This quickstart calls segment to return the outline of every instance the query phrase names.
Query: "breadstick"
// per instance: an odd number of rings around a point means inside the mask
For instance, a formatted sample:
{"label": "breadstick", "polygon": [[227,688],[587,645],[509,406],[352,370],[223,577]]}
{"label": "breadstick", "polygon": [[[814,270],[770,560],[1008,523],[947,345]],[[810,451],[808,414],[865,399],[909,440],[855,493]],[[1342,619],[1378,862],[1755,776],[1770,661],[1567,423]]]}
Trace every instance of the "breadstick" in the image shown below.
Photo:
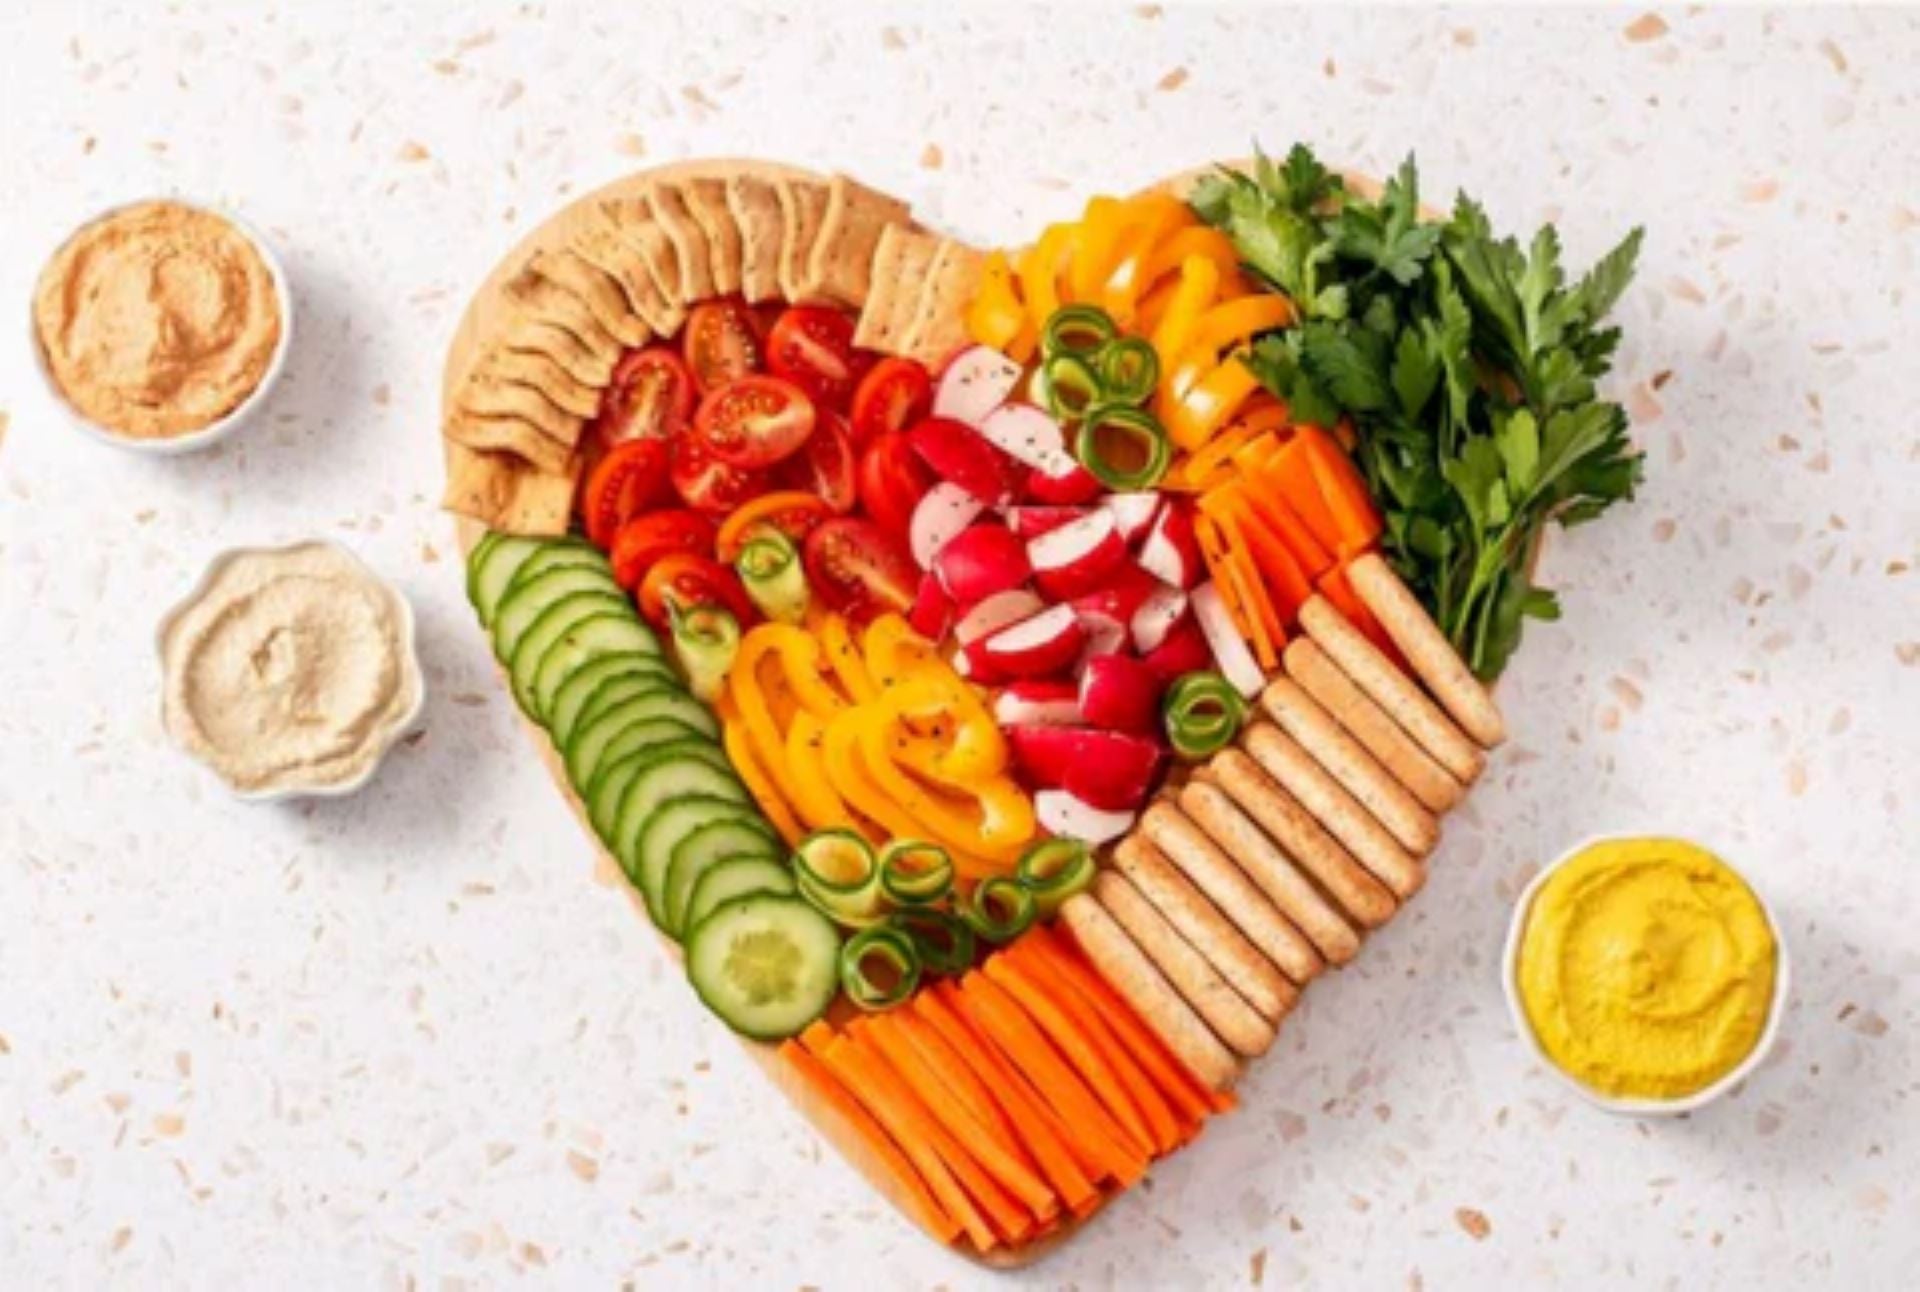
{"label": "breadstick", "polygon": [[1319,973],[1324,963],[1313,946],[1273,905],[1240,868],[1214,845],[1204,832],[1170,802],[1156,802],[1143,816],[1140,828],[1147,838],[1296,985],[1304,985]]}
{"label": "breadstick", "polygon": [[1170,982],[1219,1039],[1235,1052],[1247,1057],[1257,1057],[1271,1046],[1277,1031],[1223,980],[1206,958],[1185,941],[1127,878],[1109,868],[1098,875],[1092,891],[1106,910]]}
{"label": "breadstick", "polygon": [[1121,841],[1113,855],[1113,863],[1193,948],[1206,958],[1265,1019],[1277,1022],[1297,1003],[1298,993],[1293,984],[1245,938],[1235,926],[1142,836],[1136,833]]}
{"label": "breadstick", "polygon": [[1369,553],[1352,561],[1347,568],[1350,584],[1430,690],[1469,736],[1485,747],[1495,747],[1505,739],[1504,721],[1492,698],[1414,596],[1378,553]]}
{"label": "breadstick", "polygon": [[1059,913],[1078,945],[1099,972],[1110,983],[1196,1077],[1214,1090],[1229,1089],[1238,1075],[1240,1065],[1093,896],[1082,892],[1064,903]]}
{"label": "breadstick", "polygon": [[1359,951],[1360,938],[1286,855],[1217,785],[1195,780],[1183,787],[1179,795],[1180,806],[1245,872],[1289,921],[1299,929],[1329,964],[1344,964]]}
{"label": "breadstick", "polygon": [[1242,744],[1268,775],[1293,796],[1370,871],[1403,902],[1421,888],[1425,878],[1424,869],[1369,812],[1350,796],[1311,756],[1280,729],[1267,722],[1255,722],[1244,732]]}
{"label": "breadstick", "polygon": [[1419,857],[1431,852],[1438,839],[1438,821],[1337,724],[1291,677],[1275,680],[1260,697],[1263,709],[1386,827],[1404,847]]}
{"label": "breadstick", "polygon": [[1408,791],[1433,813],[1443,813],[1456,805],[1465,792],[1462,786],[1400,729],[1387,714],[1352,681],[1311,638],[1299,637],[1288,644],[1283,656],[1287,672]]}
{"label": "breadstick", "polygon": [[1484,771],[1485,755],[1408,676],[1325,598],[1317,594],[1309,598],[1300,611],[1300,621],[1314,642],[1322,648],[1359,688],[1381,705],[1397,724],[1463,785],[1469,785]]}
{"label": "breadstick", "polygon": [[1237,748],[1222,750],[1209,764],[1210,775],[1246,814],[1254,819],[1319,885],[1356,925],[1367,930],[1387,922],[1399,907],[1392,893],[1352,857],[1291,794],[1279,787],[1251,758]]}

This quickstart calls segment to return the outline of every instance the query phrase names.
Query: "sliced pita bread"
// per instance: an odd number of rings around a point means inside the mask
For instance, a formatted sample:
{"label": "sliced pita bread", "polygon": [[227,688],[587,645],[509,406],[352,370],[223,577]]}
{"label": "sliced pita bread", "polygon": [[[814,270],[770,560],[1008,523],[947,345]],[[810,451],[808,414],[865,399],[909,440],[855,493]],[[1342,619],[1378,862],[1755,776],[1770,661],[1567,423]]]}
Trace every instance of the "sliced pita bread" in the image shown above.
{"label": "sliced pita bread", "polygon": [[912,317],[898,341],[899,352],[932,368],[968,342],[964,311],[977,290],[985,255],[951,239],[942,241],[920,290]]}
{"label": "sliced pita bread", "polygon": [[[639,252],[649,269],[661,297],[677,310],[682,299],[679,257],[665,230],[655,222],[650,207],[642,196],[611,201],[601,205],[601,213],[621,238]],[[664,335],[676,329],[661,329]]]}
{"label": "sliced pita bread", "polygon": [[513,417],[531,424],[569,450],[577,442],[584,419],[560,407],[536,387],[476,370],[461,387],[457,403],[460,410],[487,416]]}
{"label": "sliced pita bread", "polygon": [[494,530],[533,536],[559,536],[567,531],[571,516],[577,461],[564,473],[541,472],[516,454],[475,450],[450,440],[445,445],[448,478],[442,506],[451,511],[474,519]]}
{"label": "sliced pita bread", "polygon": [[884,229],[890,225],[904,225],[910,223],[910,208],[906,203],[866,187],[838,173],[829,182],[821,226],[810,253],[802,287],[807,295],[821,297],[855,309],[864,305],[869,293],[873,254]]}
{"label": "sliced pita bread", "polygon": [[609,378],[622,353],[622,342],[597,322],[593,314],[577,295],[528,269],[505,282],[503,290],[513,308],[539,322],[565,330],[604,366]]}
{"label": "sliced pita bread", "polygon": [[690,306],[715,294],[710,268],[707,234],[693,216],[679,187],[668,182],[650,186],[646,195],[647,204],[657,226],[664,231],[674,248],[679,264],[679,294],[673,299],[682,306]]}
{"label": "sliced pita bread", "polygon": [[570,248],[563,247],[537,252],[530,264],[536,274],[572,294],[581,301],[601,328],[625,346],[642,346],[651,334],[646,324],[632,309],[618,281]]}
{"label": "sliced pita bread", "polygon": [[727,204],[740,237],[741,249],[741,292],[749,302],[756,303],[779,297],[781,293],[780,271],[784,233],[784,216],[774,183],[754,175],[737,172],[726,181]]}
{"label": "sliced pita bread", "polygon": [[781,292],[790,302],[799,303],[810,299],[805,292],[811,255],[824,219],[828,198],[828,186],[820,181],[788,178],[780,181],[776,187],[783,215],[783,236],[780,265]]}
{"label": "sliced pita bread", "polygon": [[698,177],[683,182],[682,191],[688,210],[705,233],[708,245],[708,265],[713,291],[720,295],[733,295],[741,291],[741,234],[728,205],[726,180],[718,177]]}
{"label": "sliced pita bread", "polygon": [[494,454],[511,454],[536,471],[551,474],[568,473],[573,454],[569,446],[548,435],[535,424],[511,414],[485,413],[466,408],[456,408],[445,420],[443,430],[447,439],[466,448]]}
{"label": "sliced pita bread", "polygon": [[889,354],[900,354],[899,340],[913,320],[922,283],[943,241],[934,235],[915,232],[901,225],[889,225],[883,230],[875,248],[870,275],[871,288],[857,324],[854,338],[856,346]]}
{"label": "sliced pita bread", "polygon": [[539,390],[548,400],[574,416],[590,419],[597,415],[601,398],[601,386],[578,379],[560,363],[543,353],[499,347],[486,352],[474,370],[476,375],[519,383]]}
{"label": "sliced pita bread", "polygon": [[621,289],[629,307],[656,336],[671,334],[683,319],[680,312],[662,293],[647,262],[638,249],[626,240],[610,224],[589,215],[571,237],[572,248],[615,280]]}

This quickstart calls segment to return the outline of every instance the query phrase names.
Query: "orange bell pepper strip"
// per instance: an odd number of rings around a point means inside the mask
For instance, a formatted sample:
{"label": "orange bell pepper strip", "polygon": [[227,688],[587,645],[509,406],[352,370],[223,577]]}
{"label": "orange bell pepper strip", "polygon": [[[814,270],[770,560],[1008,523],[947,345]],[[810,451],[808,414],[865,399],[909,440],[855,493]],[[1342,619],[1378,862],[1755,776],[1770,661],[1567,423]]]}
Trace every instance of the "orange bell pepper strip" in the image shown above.
{"label": "orange bell pepper strip", "polygon": [[1224,290],[1217,293],[1222,296],[1239,294],[1239,259],[1230,239],[1215,229],[1197,223],[1173,234],[1155,248],[1142,270],[1142,290],[1148,290],[1164,276],[1177,271],[1184,273],[1185,261],[1198,256],[1208,260],[1216,269],[1216,281]]}
{"label": "orange bell pepper strip", "polygon": [[1126,230],[1127,203],[1110,196],[1096,196],[1088,200],[1078,227],[1077,244],[1066,274],[1066,289],[1062,299],[1068,302],[1096,301],[1102,286],[1112,271],[1118,243]]}
{"label": "orange bell pepper strip", "polygon": [[[826,724],[812,713],[801,711],[786,733],[785,752],[795,797],[793,807],[798,816],[813,830],[854,825],[853,817],[825,771]],[[869,836],[869,842],[882,842]]]}
{"label": "orange bell pepper strip", "polygon": [[1203,256],[1193,254],[1180,263],[1180,277],[1174,294],[1152,332],[1150,340],[1165,369],[1170,372],[1180,357],[1184,356],[1194,332],[1205,312],[1217,300],[1221,276],[1216,264]]}
{"label": "orange bell pepper strip", "polygon": [[1131,331],[1143,296],[1152,285],[1145,277],[1147,264],[1157,247],[1179,229],[1196,226],[1197,221],[1185,203],[1162,194],[1147,194],[1129,203],[1129,226],[1117,245],[1113,264],[1099,290],[1099,303],[1123,331]]}
{"label": "orange bell pepper strip", "polygon": [[902,772],[889,747],[890,725],[879,717],[866,720],[857,732],[866,769],[879,789],[919,824],[922,835],[929,834],[954,854],[958,870],[961,854],[979,858],[995,870],[1011,868],[1038,829],[1031,802],[1008,777],[1000,776],[982,782],[968,797],[959,797],[924,786]]}
{"label": "orange bell pepper strip", "polygon": [[[789,804],[797,804],[798,798],[787,763],[783,733],[799,707],[793,704],[793,712],[777,716],[770,701],[761,665],[773,648],[763,639],[757,642],[751,631],[744,639],[728,678],[728,698],[744,729],[755,761],[767,773],[782,800]],[[784,690],[784,680],[776,685]]]}
{"label": "orange bell pepper strip", "polygon": [[729,761],[759,808],[787,844],[796,845],[804,836],[806,831],[770,776],[758,761],[745,725],[724,701],[722,707],[723,745]]}
{"label": "orange bell pepper strip", "polygon": [[1215,355],[1248,342],[1260,334],[1291,325],[1297,317],[1291,300],[1283,295],[1267,292],[1226,300],[1216,305],[1201,318],[1189,343],[1189,349]]}
{"label": "orange bell pepper strip", "polygon": [[832,669],[842,691],[857,703],[868,701],[877,695],[878,691],[853,640],[848,622],[842,615],[826,614],[814,625],[828,663]]}
{"label": "orange bell pepper strip", "polygon": [[1232,419],[1248,399],[1260,389],[1258,378],[1236,355],[1229,355],[1182,395],[1172,396],[1162,415],[1162,420],[1174,444],[1189,451],[1195,451]]}

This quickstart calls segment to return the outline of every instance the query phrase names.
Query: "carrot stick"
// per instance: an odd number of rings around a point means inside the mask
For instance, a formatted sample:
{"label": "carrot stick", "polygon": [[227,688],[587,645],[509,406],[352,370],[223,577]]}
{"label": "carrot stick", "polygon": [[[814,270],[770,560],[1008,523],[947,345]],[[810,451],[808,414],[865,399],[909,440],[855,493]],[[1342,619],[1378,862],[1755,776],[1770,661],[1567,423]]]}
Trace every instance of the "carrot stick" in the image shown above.
{"label": "carrot stick", "polygon": [[1271,480],[1272,468],[1249,474],[1243,489],[1246,500],[1265,525],[1277,536],[1310,580],[1335,565],[1335,558],[1327,545],[1322,543],[1299,513]]}
{"label": "carrot stick", "polygon": [[999,985],[975,971],[965,975],[960,994],[963,1010],[1008,1056],[1011,1063],[1025,1073],[1062,1116],[1066,1123],[1102,1160],[1115,1177],[1129,1187],[1145,1174],[1146,1160],[1133,1147],[1128,1133],[1113,1119],[1010,996]]}
{"label": "carrot stick", "polygon": [[1230,514],[1218,518],[1218,526],[1223,540],[1228,573],[1237,589],[1252,629],[1252,643],[1257,658],[1264,669],[1271,671],[1278,666],[1278,646],[1285,642],[1285,633],[1250,554],[1235,517]]}
{"label": "carrot stick", "polygon": [[1333,549],[1344,559],[1371,548],[1381,532],[1381,522],[1365,482],[1351,460],[1332,437],[1316,428],[1302,428],[1299,439],[1311,474],[1334,519],[1341,539]]}
{"label": "carrot stick", "polygon": [[982,1169],[1031,1212],[1035,1220],[1044,1221],[1059,1212],[1059,1198],[1012,1144],[1002,1142],[989,1124],[976,1119],[961,1101],[953,1096],[937,1073],[923,1063],[905,1036],[897,1015],[885,1015],[862,1021],[853,1028],[855,1036],[872,1047],[890,1065],[951,1136],[969,1152]]}
{"label": "carrot stick", "polygon": [[940,1031],[924,1017],[910,1008],[893,1011],[887,1017],[895,1019],[906,1044],[912,1048],[920,1063],[933,1072],[969,1115],[1002,1143],[1013,1147],[1025,1156],[1026,1152],[1014,1123],[996,1101],[992,1093]]}
{"label": "carrot stick", "polygon": [[779,1048],[782,1057],[818,1096],[856,1132],[898,1187],[914,1220],[943,1243],[952,1243],[961,1226],[940,1206],[917,1169],[890,1136],[828,1068],[798,1042],[790,1039]]}
{"label": "carrot stick", "polygon": [[1342,532],[1334,512],[1322,494],[1308,458],[1310,452],[1305,445],[1310,431],[1304,427],[1296,429],[1292,438],[1260,471],[1259,477],[1300,519],[1322,550],[1333,552],[1339,548]]}
{"label": "carrot stick", "polygon": [[1012,1123],[1051,1185],[1077,1216],[1085,1217],[1098,1208],[1102,1199],[1087,1168],[1078,1160],[1068,1132],[1028,1084],[985,1039],[979,1036],[947,997],[948,992],[958,995],[949,980],[917,993],[909,1007],[962,1063],[974,1078],[990,1087],[996,1101]]}
{"label": "carrot stick", "polygon": [[1217,522],[1203,505],[1193,516],[1195,531],[1210,578],[1219,592],[1235,628],[1245,640],[1251,641],[1254,636],[1248,607],[1244,605],[1232,574],[1225,542]]}
{"label": "carrot stick", "polygon": [[1228,496],[1230,511],[1251,554],[1253,562],[1266,585],[1283,625],[1290,625],[1296,621],[1299,609],[1314,591],[1310,576],[1300,567],[1287,547],[1262,521],[1245,493],[1236,491]]}

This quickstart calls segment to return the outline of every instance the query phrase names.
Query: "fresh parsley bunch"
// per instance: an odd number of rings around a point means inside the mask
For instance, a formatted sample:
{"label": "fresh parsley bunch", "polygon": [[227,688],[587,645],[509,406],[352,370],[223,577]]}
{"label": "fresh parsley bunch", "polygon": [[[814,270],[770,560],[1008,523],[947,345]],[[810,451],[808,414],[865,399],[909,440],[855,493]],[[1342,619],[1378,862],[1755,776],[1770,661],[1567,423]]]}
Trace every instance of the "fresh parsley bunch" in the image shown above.
{"label": "fresh parsley bunch", "polygon": [[1595,396],[1620,337],[1601,322],[1631,281],[1643,233],[1637,228],[1575,283],[1568,284],[1554,227],[1542,227],[1524,251],[1513,238],[1495,239],[1483,209],[1462,193],[1445,223],[1421,221],[1416,165],[1410,157],[1374,201],[1353,194],[1301,144],[1281,164],[1259,155],[1251,175],[1226,169],[1201,181],[1190,202],[1202,219],[1227,233],[1249,271],[1295,301],[1301,323],[1259,339],[1245,361],[1299,421],[1331,427],[1346,415],[1358,436],[1358,458],[1384,514],[1384,550],[1474,670],[1489,681],[1502,671],[1519,642],[1525,618],[1558,618],[1555,593],[1532,583],[1527,568],[1544,525],[1583,523],[1634,492],[1644,459],[1629,443],[1624,410]]}

